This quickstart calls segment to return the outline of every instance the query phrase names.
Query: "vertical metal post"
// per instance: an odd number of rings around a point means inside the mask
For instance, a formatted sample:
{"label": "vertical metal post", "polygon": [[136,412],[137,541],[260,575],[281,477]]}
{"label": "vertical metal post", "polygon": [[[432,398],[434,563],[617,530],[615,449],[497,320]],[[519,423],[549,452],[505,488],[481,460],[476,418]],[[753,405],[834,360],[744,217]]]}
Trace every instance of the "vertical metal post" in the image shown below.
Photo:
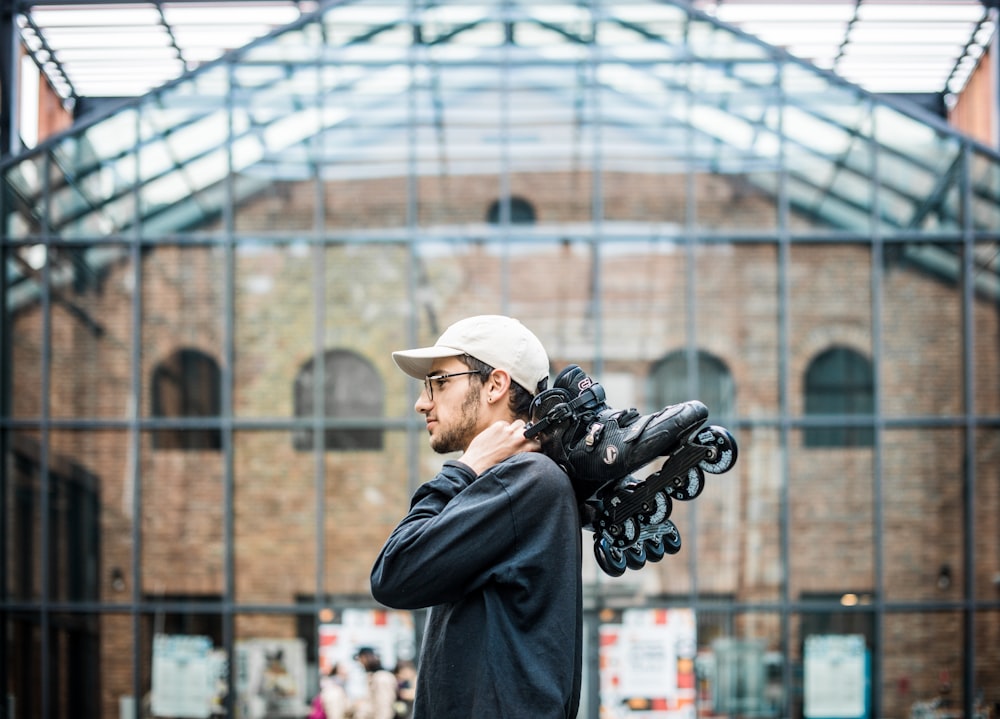
{"label": "vertical metal post", "polygon": [[142,340],[143,286],[141,228],[142,221],[140,187],[141,169],[139,163],[138,143],[141,136],[142,105],[135,114],[134,136],[137,144],[132,148],[136,155],[132,191],[133,209],[132,234],[129,247],[132,266],[133,299],[131,316],[132,330],[132,345],[130,349],[130,386],[131,400],[127,418],[128,432],[128,449],[130,460],[127,476],[131,486],[131,540],[133,549],[130,563],[131,571],[131,588],[129,606],[132,628],[132,663],[133,719],[140,719],[143,693],[141,650],[142,644],[142,626],[140,610],[142,599],[143,576],[142,571],[142,487],[141,456],[142,376]]}
{"label": "vertical metal post", "polygon": [[[783,658],[784,716],[792,716],[791,689],[794,685],[794,674],[791,660],[790,573],[791,536],[790,501],[790,462],[791,440],[790,398],[792,390],[790,384],[790,312],[791,306],[790,287],[791,241],[789,224],[790,218],[790,204],[787,163],[787,144],[784,131],[784,94],[779,83],[777,98],[778,109],[778,210],[778,382],[780,469],[779,509],[781,578],[780,595],[781,653]],[[785,65],[778,62],[777,75],[784,77]]]}
{"label": "vertical metal post", "polygon": [[15,0],[14,3],[4,2],[0,4],[0,157],[17,152],[19,145],[19,122],[16,110],[18,106],[17,98],[19,93],[18,40],[18,33],[15,20],[19,3]]}
{"label": "vertical metal post", "polygon": [[45,256],[41,274],[40,305],[42,316],[42,336],[41,340],[39,429],[40,443],[39,481],[40,525],[40,549],[38,567],[40,574],[41,708],[42,717],[47,718],[53,713],[51,668],[53,664],[51,653],[52,640],[51,619],[52,588],[50,580],[50,555],[52,551],[51,512],[50,441],[50,377],[52,362],[52,354],[51,247],[51,183],[52,163],[51,154],[46,153],[43,165],[44,170],[41,232]]}
{"label": "vertical metal post", "polygon": [[962,141],[961,152],[960,192],[962,212],[962,294],[964,405],[965,460],[963,466],[965,520],[963,524],[963,655],[965,659],[963,670],[963,716],[974,717],[976,644],[975,620],[976,584],[975,542],[976,534],[976,448],[978,424],[976,412],[975,319],[975,239],[973,219],[973,198],[971,177],[972,151],[968,141]]}
{"label": "vertical metal post", "polygon": [[[885,549],[884,516],[883,448],[885,425],[882,406],[882,383],[881,379],[882,353],[884,345],[882,315],[884,245],[880,224],[881,209],[879,143],[872,139],[869,149],[872,164],[873,196],[870,216],[871,228],[871,277],[870,281],[872,326],[872,340],[874,439],[873,465],[872,469],[874,480],[872,506],[875,536],[873,563],[875,582],[874,592],[873,643],[870,684],[872,697],[871,716],[881,717],[881,677],[884,660],[885,589],[884,582],[884,553]],[[877,138],[877,119],[873,102],[869,101],[867,108],[872,121],[872,136]]]}
{"label": "vertical metal post", "polygon": [[223,474],[223,525],[224,583],[222,605],[222,634],[223,648],[228,661],[225,707],[228,716],[234,716],[236,691],[234,676],[236,663],[234,627],[235,585],[234,478],[232,404],[233,362],[233,289],[235,184],[234,179],[233,144],[235,139],[234,124],[235,101],[234,94],[235,75],[233,62],[227,62],[226,67],[225,107],[226,117],[226,152],[227,170],[224,182],[222,221],[224,230],[225,274],[225,289],[224,350],[227,360],[222,372],[222,410],[224,417],[222,430]]}

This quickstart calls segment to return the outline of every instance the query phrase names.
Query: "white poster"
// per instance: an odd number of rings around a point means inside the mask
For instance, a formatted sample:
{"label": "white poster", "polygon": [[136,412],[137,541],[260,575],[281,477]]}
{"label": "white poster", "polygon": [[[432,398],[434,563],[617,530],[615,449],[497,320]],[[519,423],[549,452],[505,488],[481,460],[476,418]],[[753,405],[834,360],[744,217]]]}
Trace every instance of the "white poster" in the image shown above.
{"label": "white poster", "polygon": [[867,671],[867,656],[864,637],[860,635],[814,635],[806,638],[804,658],[804,716],[810,719],[851,719],[864,717],[866,713]]}
{"label": "white poster", "polygon": [[156,634],[153,640],[151,710],[153,715],[183,719],[207,719],[210,715],[216,698],[219,669],[218,659],[213,655],[211,638],[203,636]]}
{"label": "white poster", "polygon": [[696,692],[694,670],[694,659],[697,649],[695,614],[691,609],[636,609],[623,612],[621,624],[607,624],[600,627],[601,716],[610,719],[626,719],[632,717],[647,719],[694,719]]}

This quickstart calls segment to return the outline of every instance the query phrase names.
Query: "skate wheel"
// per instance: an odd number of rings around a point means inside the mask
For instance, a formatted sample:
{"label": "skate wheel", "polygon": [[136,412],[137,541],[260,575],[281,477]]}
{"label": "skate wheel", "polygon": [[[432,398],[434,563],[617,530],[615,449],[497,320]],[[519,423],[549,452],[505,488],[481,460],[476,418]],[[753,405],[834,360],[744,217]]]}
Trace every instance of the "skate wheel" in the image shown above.
{"label": "skate wheel", "polygon": [[661,537],[664,547],[666,553],[672,555],[677,554],[681,548],[681,538],[678,530],[675,524],[668,519],[665,524],[667,531]]}
{"label": "skate wheel", "polygon": [[614,544],[605,537],[595,537],[594,549],[596,561],[602,570],[611,577],[620,577],[625,571],[627,567],[626,559],[624,553],[613,545]]}
{"label": "skate wheel", "polygon": [[627,547],[624,552],[627,566],[629,569],[638,570],[645,566],[647,559],[647,555],[645,549],[645,542]]}
{"label": "skate wheel", "polygon": [[663,559],[666,551],[666,548],[660,537],[656,537],[645,540],[645,548],[647,561],[652,562],[658,562]]}
{"label": "skate wheel", "polygon": [[699,441],[711,448],[711,456],[700,462],[699,467],[708,473],[719,474],[726,472],[735,464],[738,454],[737,444],[731,433],[723,427],[712,425],[698,435]]}
{"label": "skate wheel", "polygon": [[705,484],[704,474],[700,466],[690,467],[685,477],[676,477],[674,482],[666,488],[673,499],[681,501],[689,501],[698,497],[703,491]]}
{"label": "skate wheel", "polygon": [[633,518],[627,518],[622,525],[622,532],[625,542],[630,543],[634,542],[638,535],[638,528],[637,524]]}
{"label": "skate wheel", "polygon": [[663,490],[659,490],[653,496],[654,507],[649,516],[647,524],[652,525],[659,524],[669,517],[672,511],[672,501],[669,495]]}

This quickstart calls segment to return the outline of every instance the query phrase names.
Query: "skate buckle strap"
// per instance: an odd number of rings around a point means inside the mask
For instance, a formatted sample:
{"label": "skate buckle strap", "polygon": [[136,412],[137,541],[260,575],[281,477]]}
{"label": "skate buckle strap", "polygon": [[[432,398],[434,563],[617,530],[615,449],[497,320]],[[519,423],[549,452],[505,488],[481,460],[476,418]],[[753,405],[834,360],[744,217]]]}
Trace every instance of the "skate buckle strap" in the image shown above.
{"label": "skate buckle strap", "polygon": [[536,422],[525,428],[524,436],[529,439],[533,437],[546,429],[551,425],[560,423],[572,416],[572,411],[569,403],[561,403],[550,409],[546,415]]}
{"label": "skate buckle strap", "polygon": [[[624,439],[623,442],[631,442],[637,440],[656,415],[652,414],[646,417],[644,421],[630,428],[629,433]],[[628,410],[632,412],[636,410]]]}
{"label": "skate buckle strap", "polygon": [[558,424],[576,416],[576,410],[594,402],[599,403],[603,401],[604,397],[603,387],[596,383],[585,390],[578,396],[570,401],[557,404],[548,411],[545,416],[525,429],[525,437],[530,439],[546,429],[551,425]]}
{"label": "skate buckle strap", "polygon": [[600,422],[595,422],[588,427],[587,435],[584,440],[586,447],[586,451],[593,451],[599,441],[605,425]]}

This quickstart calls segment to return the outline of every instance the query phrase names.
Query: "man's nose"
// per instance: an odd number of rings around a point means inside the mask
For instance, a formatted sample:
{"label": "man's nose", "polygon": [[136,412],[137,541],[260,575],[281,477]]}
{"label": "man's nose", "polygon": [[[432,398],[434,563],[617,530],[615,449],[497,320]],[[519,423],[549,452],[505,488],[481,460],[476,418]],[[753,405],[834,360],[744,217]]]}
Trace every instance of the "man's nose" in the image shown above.
{"label": "man's nose", "polygon": [[415,403],[414,408],[417,413],[424,413],[428,411],[432,404],[432,402],[427,395],[426,389],[422,389]]}

